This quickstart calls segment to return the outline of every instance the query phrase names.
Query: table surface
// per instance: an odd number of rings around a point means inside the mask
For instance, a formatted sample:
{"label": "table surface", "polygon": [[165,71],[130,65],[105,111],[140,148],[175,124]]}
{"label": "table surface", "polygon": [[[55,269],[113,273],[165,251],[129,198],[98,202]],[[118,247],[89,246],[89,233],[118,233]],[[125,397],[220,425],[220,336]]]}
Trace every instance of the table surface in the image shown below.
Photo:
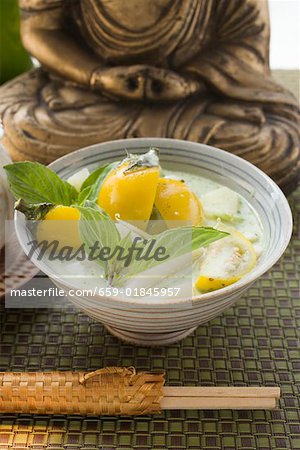
{"label": "table surface", "polygon": [[[179,386],[211,385],[249,385],[280,386],[282,391],[279,410],[273,411],[165,411],[160,415],[136,417],[101,417],[10,415],[2,415],[0,426],[0,449],[39,449],[58,450],[66,449],[105,450],[150,450],[180,449],[235,450],[300,449],[300,403],[299,399],[300,365],[300,297],[300,189],[289,197],[295,220],[293,238],[286,252],[279,262],[250,288],[247,294],[221,316],[198,328],[195,333],[177,344],[160,348],[144,348],[125,344],[108,334],[101,325],[76,310],[6,309],[1,304],[1,351],[0,370],[6,371],[71,370],[92,370],[109,365],[134,366],[139,370],[165,369],[167,384]],[[297,90],[296,73],[292,76],[295,95]],[[277,77],[291,78],[291,74],[276,73]]]}

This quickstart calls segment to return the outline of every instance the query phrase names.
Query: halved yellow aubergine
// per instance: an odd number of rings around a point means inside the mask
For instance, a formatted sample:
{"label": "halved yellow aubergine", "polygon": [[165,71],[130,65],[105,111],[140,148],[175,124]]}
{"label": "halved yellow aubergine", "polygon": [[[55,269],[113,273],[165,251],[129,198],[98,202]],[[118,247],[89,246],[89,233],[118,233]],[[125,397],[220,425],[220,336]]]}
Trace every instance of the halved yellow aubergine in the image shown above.
{"label": "halved yellow aubergine", "polygon": [[143,155],[130,155],[124,160],[107,175],[101,187],[98,198],[98,205],[106,211],[113,220],[117,218],[127,221],[137,221],[148,222],[152,211],[160,173],[159,159],[155,149],[151,149],[149,152]]}
{"label": "halved yellow aubergine", "polygon": [[48,241],[49,243],[56,240],[59,242],[59,247],[68,246],[75,248],[79,248],[82,243],[80,236],[78,224],[80,217],[80,212],[76,207],[70,206],[57,205],[50,209],[45,215],[42,221],[38,223],[36,234],[37,240],[40,242],[44,240]]}
{"label": "halved yellow aubergine", "polygon": [[176,221],[183,221],[182,225],[185,223],[190,225],[197,226],[201,225],[203,220],[203,210],[200,202],[198,198],[190,188],[186,184],[183,180],[179,180],[168,178],[159,178],[156,193],[154,204],[162,218],[162,219],[166,221],[168,227],[176,227]]}
{"label": "halved yellow aubergine", "polygon": [[223,231],[229,231],[231,235],[210,245],[206,250],[205,256],[200,264],[199,275],[194,286],[201,292],[208,292],[220,289],[236,282],[249,272],[256,265],[257,256],[254,248],[251,242],[241,233],[228,227],[221,227]]}

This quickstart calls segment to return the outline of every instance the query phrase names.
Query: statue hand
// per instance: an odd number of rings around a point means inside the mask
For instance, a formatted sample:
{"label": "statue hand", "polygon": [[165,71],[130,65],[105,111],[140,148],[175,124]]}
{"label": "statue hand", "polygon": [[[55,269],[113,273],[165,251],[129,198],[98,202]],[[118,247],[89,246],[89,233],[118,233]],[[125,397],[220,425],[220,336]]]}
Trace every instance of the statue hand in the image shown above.
{"label": "statue hand", "polygon": [[107,94],[116,98],[124,98],[134,100],[138,100],[143,98],[143,81],[148,66],[140,65],[136,65],[134,66],[121,66],[104,69],[100,68],[93,73],[91,79],[91,84],[92,88],[100,92]]}
{"label": "statue hand", "polygon": [[91,79],[91,86],[96,90],[100,92],[105,93],[115,98],[121,98],[135,100],[162,101],[172,101],[185,98],[203,89],[203,85],[200,80],[190,77],[189,78],[180,76],[176,72],[160,68],[143,65],[135,65],[133,66],[121,66],[104,69],[100,69],[94,72]]}
{"label": "statue hand", "polygon": [[205,88],[204,84],[199,80],[191,76],[181,76],[174,71],[155,67],[151,67],[149,70],[145,88],[146,98],[153,101],[172,101],[186,98],[193,94],[203,91]]}

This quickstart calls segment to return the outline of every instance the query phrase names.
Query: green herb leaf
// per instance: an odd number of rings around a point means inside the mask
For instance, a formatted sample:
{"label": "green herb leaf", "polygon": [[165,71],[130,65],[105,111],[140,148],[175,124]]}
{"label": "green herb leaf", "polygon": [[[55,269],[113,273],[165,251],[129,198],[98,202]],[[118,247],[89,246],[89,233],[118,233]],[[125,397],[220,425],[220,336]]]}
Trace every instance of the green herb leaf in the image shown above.
{"label": "green herb leaf", "polygon": [[[167,251],[165,253],[173,259],[206,246],[214,242],[227,236],[228,233],[209,227],[181,227],[167,230],[157,235],[150,237],[147,244],[141,243],[140,246],[143,250],[141,255],[145,255],[151,245],[152,239],[155,239],[155,244],[152,248],[151,252],[152,254],[160,247],[164,248]],[[129,267],[123,272],[124,279],[132,277],[161,263],[162,262],[155,259],[145,260],[142,259],[138,261],[134,259]]]}
{"label": "green herb leaf", "polygon": [[216,241],[225,237],[229,235],[229,233],[222,231],[216,229],[211,227],[203,227],[195,226],[190,228],[192,228],[192,251],[194,251],[202,247],[205,247]]}
{"label": "green herb leaf", "polygon": [[78,199],[78,204],[83,204],[87,200],[94,202],[97,202],[99,192],[101,187],[104,180],[108,174],[118,163],[114,162],[101,167],[92,172],[89,176],[84,182],[81,188]]}
{"label": "green herb leaf", "polygon": [[135,243],[135,248],[140,248],[141,252],[137,261],[133,256],[129,265],[130,266],[126,266],[126,256],[132,244],[132,232],[137,231],[133,234],[139,235],[138,231],[135,227],[129,226],[129,231],[122,239],[116,225],[109,216],[109,215],[100,208],[93,202],[87,201],[84,206],[77,206],[81,214],[79,225],[79,229],[82,240],[89,250],[97,244],[97,251],[104,247],[108,248],[112,255],[116,247],[122,248],[125,259],[121,260],[116,256],[118,253],[113,257],[105,261],[99,258],[95,260],[102,268],[109,285],[116,284],[121,284],[127,279],[133,277],[137,274],[153,267],[163,262],[153,258],[145,260],[141,257],[147,253],[151,247],[152,256],[160,246],[165,249],[165,253],[172,259],[196,250],[228,235],[228,233],[213,228],[201,227],[185,227],[167,230],[159,234],[152,236],[142,234],[143,240]]}
{"label": "green herb leaf", "polygon": [[78,200],[77,201],[78,205],[84,205],[86,201],[87,201],[91,191],[91,187],[89,186],[79,192],[78,196]]}
{"label": "green herb leaf", "polygon": [[[117,285],[120,277],[124,268],[124,260],[119,260],[117,257],[117,253],[112,259],[111,261],[113,269],[111,275],[108,280],[108,284],[111,285]],[[132,243],[132,236],[130,231],[129,233],[124,236],[120,241],[118,245],[124,252],[124,255],[127,255],[130,247],[131,247]]]}
{"label": "green herb leaf", "polygon": [[[121,240],[120,235],[116,226],[107,213],[94,204],[86,202],[85,206],[76,206],[80,212],[79,230],[81,238],[87,248],[91,250],[97,243],[97,251],[104,247],[108,247],[113,251],[120,241]],[[103,268],[105,276],[108,281],[113,277],[115,270],[115,261],[113,260],[104,261],[99,258],[95,261]]]}
{"label": "green herb leaf", "polygon": [[37,162],[19,162],[3,166],[6,171],[11,190],[16,200],[22,198],[27,204],[50,203],[54,205],[60,205],[69,206],[77,201],[77,193],[75,188],[67,182],[60,179],[60,177],[49,168]]}

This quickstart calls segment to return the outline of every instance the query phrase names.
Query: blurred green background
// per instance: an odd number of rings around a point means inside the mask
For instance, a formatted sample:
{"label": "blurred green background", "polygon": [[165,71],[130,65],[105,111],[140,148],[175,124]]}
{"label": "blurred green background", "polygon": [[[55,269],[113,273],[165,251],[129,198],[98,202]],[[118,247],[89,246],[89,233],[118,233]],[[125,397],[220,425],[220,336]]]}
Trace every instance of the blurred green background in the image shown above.
{"label": "blurred green background", "polygon": [[20,36],[19,28],[20,20],[18,4],[18,0],[0,0],[0,84],[1,84],[22,73],[30,69],[33,65],[30,57],[23,47]]}

